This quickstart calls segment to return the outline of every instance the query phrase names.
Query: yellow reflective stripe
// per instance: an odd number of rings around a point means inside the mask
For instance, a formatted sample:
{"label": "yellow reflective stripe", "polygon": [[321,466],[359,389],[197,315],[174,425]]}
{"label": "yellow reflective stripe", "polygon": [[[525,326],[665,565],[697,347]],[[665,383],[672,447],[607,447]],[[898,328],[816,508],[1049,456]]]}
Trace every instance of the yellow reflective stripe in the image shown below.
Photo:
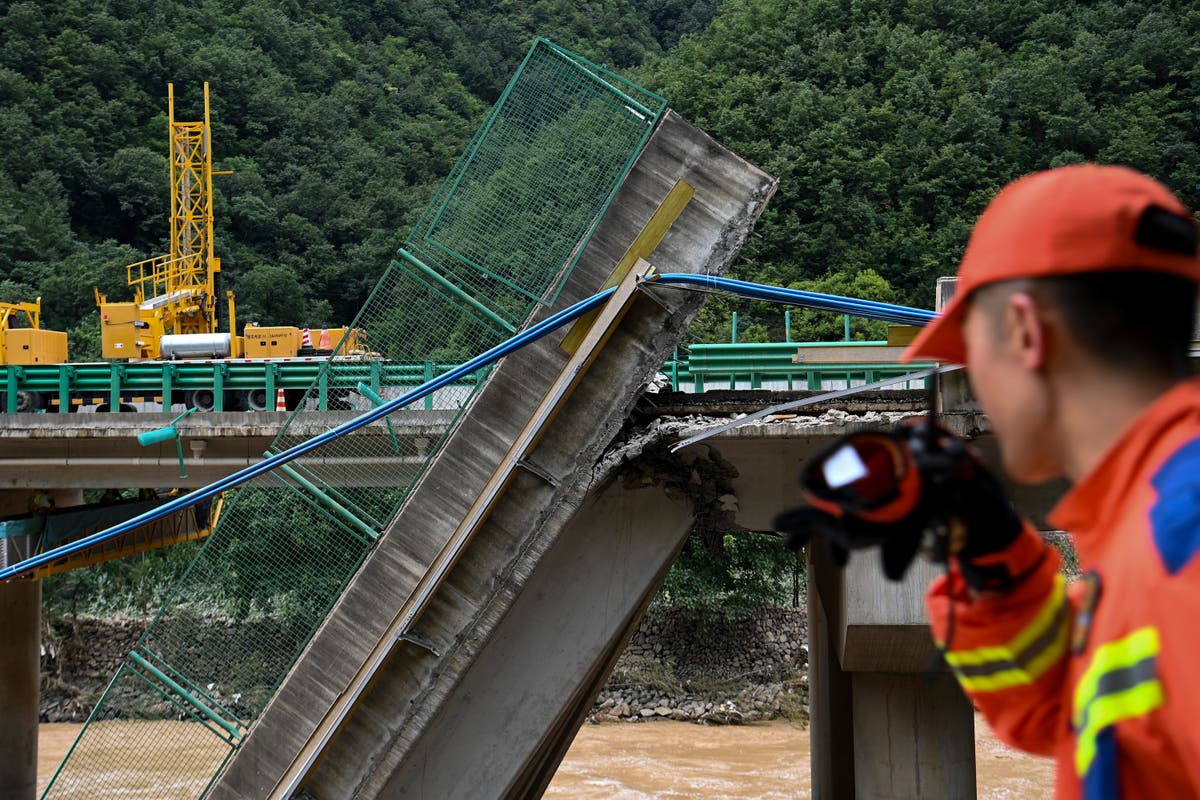
{"label": "yellow reflective stripe", "polygon": [[1064,623],[1057,632],[1052,643],[1027,664],[1023,667],[1012,661],[1013,667],[985,675],[973,677],[955,669],[957,679],[964,688],[974,693],[999,690],[1032,683],[1065,655],[1069,642],[1069,627]]}
{"label": "yellow reflective stripe", "polygon": [[1033,682],[1065,654],[1069,640],[1069,629],[1066,605],[1065,579],[1057,574],[1048,598],[1031,622],[1006,645],[995,645],[947,652],[944,657],[954,670],[961,685],[971,692],[992,691]]}
{"label": "yellow reflective stripe", "polygon": [[946,660],[953,665],[981,665],[990,661],[1011,658],[1014,652],[1022,651],[1047,628],[1054,619],[1058,610],[1065,603],[1065,582],[1062,575],[1056,575],[1054,585],[1047,600],[1034,618],[1011,642],[1003,646],[986,646],[970,650],[949,651],[946,655]]}
{"label": "yellow reflective stripe", "polygon": [[1076,751],[1076,773],[1081,777],[1086,774],[1096,753],[1096,737],[1103,729],[1120,721],[1144,715],[1160,707],[1164,701],[1164,693],[1161,684],[1156,678],[1120,692],[1095,699],[1088,710],[1088,723],[1085,729],[1079,732]]}
{"label": "yellow reflective stripe", "polygon": [[1078,775],[1085,776],[1096,754],[1096,738],[1102,730],[1121,721],[1146,714],[1161,706],[1164,701],[1163,687],[1157,678],[1156,659],[1161,647],[1157,628],[1144,627],[1126,636],[1098,647],[1076,687],[1073,703],[1072,723],[1077,732],[1075,763]]}
{"label": "yellow reflective stripe", "polygon": [[1157,655],[1160,649],[1158,630],[1152,627],[1146,627],[1137,630],[1121,639],[1106,643],[1097,648],[1086,670],[1076,686],[1073,703],[1073,725],[1078,729],[1083,723],[1083,714],[1093,699],[1102,676],[1112,671],[1130,666],[1148,657]]}

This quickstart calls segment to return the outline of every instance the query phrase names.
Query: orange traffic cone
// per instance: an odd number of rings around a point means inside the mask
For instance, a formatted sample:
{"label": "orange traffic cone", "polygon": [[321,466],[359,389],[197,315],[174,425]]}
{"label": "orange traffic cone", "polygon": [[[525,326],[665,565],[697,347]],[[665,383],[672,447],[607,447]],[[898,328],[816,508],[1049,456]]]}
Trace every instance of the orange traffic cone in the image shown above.
{"label": "orange traffic cone", "polygon": [[331,337],[328,329],[323,327],[319,336],[317,349],[321,351],[331,351],[332,349]]}
{"label": "orange traffic cone", "polygon": [[274,411],[286,411],[286,402],[284,390],[279,388],[276,393]]}
{"label": "orange traffic cone", "polygon": [[312,349],[312,343],[311,334],[309,328],[305,327],[301,332],[301,343],[300,345],[301,349]]}

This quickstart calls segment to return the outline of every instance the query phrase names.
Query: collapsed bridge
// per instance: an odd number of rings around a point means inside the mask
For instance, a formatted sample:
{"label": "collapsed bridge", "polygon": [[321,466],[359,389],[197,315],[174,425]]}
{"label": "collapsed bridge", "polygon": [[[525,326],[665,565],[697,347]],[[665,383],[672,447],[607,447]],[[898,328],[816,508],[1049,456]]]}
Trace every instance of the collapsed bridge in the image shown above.
{"label": "collapsed bridge", "polygon": [[[667,289],[667,278],[720,275],[730,265],[775,188],[775,180],[666,109],[664,101],[549,43],[539,41],[355,321],[390,360],[461,360],[485,352],[497,355],[465,362],[476,380],[460,384],[460,410],[417,451],[394,430],[408,396],[387,399],[356,423],[377,435],[355,438],[345,425],[312,439],[290,427],[277,436],[255,476],[269,476],[276,486],[234,488],[238,477],[192,494],[230,489],[220,521],[173,596],[119,670],[44,797],[418,797],[524,797],[540,795],[695,519],[694,501],[669,480],[621,481],[622,454],[611,450],[642,388],[663,364],[703,302],[703,294]],[[241,642],[228,652],[197,652],[188,640],[198,614],[212,613],[205,587],[230,585],[235,616],[279,615],[289,621],[268,639]],[[177,774],[148,786],[141,777],[164,752],[177,753]],[[380,481],[380,461],[415,458],[415,469]],[[823,428],[782,461],[798,459],[832,433]],[[790,492],[791,470],[776,466],[773,492]],[[98,765],[121,752],[125,782]],[[580,317],[564,336],[549,323]]]}

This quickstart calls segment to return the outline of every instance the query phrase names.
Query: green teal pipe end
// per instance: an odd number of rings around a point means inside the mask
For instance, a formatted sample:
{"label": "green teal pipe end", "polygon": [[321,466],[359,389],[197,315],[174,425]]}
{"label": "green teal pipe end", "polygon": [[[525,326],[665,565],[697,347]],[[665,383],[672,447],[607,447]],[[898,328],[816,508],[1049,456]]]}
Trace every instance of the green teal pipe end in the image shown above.
{"label": "green teal pipe end", "polygon": [[146,447],[176,439],[178,436],[178,431],[172,425],[155,430],[142,433],[137,435],[138,442],[141,446]]}

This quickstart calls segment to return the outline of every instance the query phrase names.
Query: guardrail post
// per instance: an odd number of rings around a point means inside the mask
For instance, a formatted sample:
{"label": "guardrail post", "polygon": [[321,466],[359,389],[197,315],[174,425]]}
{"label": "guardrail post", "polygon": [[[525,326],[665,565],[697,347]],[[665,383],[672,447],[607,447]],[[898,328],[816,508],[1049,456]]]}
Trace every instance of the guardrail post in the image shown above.
{"label": "guardrail post", "polygon": [[320,371],[318,377],[318,410],[323,411],[328,411],[328,395],[329,385],[328,374],[329,370],[323,367]]}
{"label": "guardrail post", "polygon": [[21,375],[22,371],[20,367],[12,366],[7,367],[6,396],[7,413],[17,413],[17,408],[18,380]]}
{"label": "guardrail post", "polygon": [[121,408],[121,385],[125,372],[125,365],[116,363],[111,365],[110,375],[109,398],[109,413],[119,412]]}
{"label": "guardrail post", "polygon": [[[428,382],[434,379],[434,369],[433,362],[427,359],[424,363],[424,382]],[[433,397],[431,393],[424,398],[424,406],[425,410],[433,410]]]}
{"label": "guardrail post", "polygon": [[71,409],[70,386],[75,373],[74,368],[68,365],[60,365],[58,372],[58,385],[59,413],[69,413]]}
{"label": "guardrail post", "polygon": [[177,369],[174,365],[168,364],[163,364],[162,371],[161,388],[162,392],[161,405],[164,413],[169,413],[172,407],[173,385],[173,379],[176,373]]}
{"label": "guardrail post", "polygon": [[265,409],[270,410],[275,409],[278,384],[279,364],[270,363],[265,366],[264,374],[265,392],[266,402]]}
{"label": "guardrail post", "polygon": [[371,389],[377,393],[381,392],[382,372],[383,363],[379,361],[371,361],[369,364],[369,377],[368,384]]}
{"label": "guardrail post", "polygon": [[224,412],[224,390],[226,373],[227,369],[225,364],[215,364],[213,372],[214,398],[214,412]]}

